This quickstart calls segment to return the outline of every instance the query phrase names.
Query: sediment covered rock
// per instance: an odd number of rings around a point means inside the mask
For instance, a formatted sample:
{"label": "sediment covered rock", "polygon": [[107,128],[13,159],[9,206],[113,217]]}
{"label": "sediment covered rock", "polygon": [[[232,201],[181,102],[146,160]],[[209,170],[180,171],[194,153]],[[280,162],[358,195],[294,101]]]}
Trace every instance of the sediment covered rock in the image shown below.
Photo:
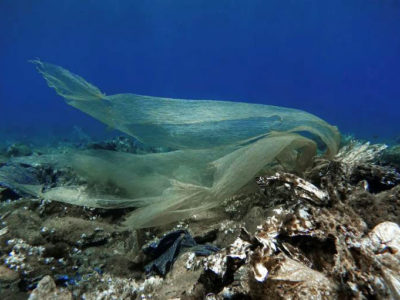
{"label": "sediment covered rock", "polygon": [[[400,188],[397,170],[387,163],[381,164],[384,146],[351,142],[333,159],[316,159],[312,167],[300,175],[278,169],[255,179],[256,189],[236,195],[225,201],[221,209],[202,214],[197,214],[186,220],[167,226],[137,230],[130,230],[119,226],[126,216],[124,210],[114,211],[91,209],[58,203],[24,198],[1,202],[0,253],[3,264],[0,268],[1,297],[7,299],[10,293],[19,297],[31,291],[31,297],[44,297],[99,299],[334,299],[399,299],[400,249],[400,210]],[[142,251],[153,242],[157,245],[164,240],[170,250],[175,240],[164,239],[172,232],[179,232],[190,237],[189,247],[175,253],[163,276],[145,273],[145,267],[153,260]],[[206,256],[195,256],[195,245],[207,245],[221,249]]]}

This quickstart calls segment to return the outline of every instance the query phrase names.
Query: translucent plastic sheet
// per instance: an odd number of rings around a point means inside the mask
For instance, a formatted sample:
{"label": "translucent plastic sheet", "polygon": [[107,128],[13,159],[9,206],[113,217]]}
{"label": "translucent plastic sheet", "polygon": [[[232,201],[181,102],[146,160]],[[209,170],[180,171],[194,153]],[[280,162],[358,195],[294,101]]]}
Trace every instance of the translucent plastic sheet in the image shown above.
{"label": "translucent plastic sheet", "polygon": [[234,194],[254,178],[256,174],[273,162],[278,162],[286,166],[300,171],[309,165],[317,152],[317,143],[322,144],[326,156],[333,156],[337,151],[340,138],[337,129],[315,116],[299,110],[256,104],[222,101],[171,99],[130,94],[120,94],[108,96],[82,78],[60,67],[39,61],[34,61],[37,68],[49,84],[70,105],[88,114],[104,123],[129,135],[150,146],[168,147],[177,150],[164,153],[135,154],[123,153],[102,150],[70,154],[54,158],[59,164],[67,164],[89,180],[95,182],[111,182],[124,191],[124,198],[113,195],[99,195],[90,190],[77,187],[58,187],[45,192],[41,195],[52,200],[97,207],[138,207],[126,221],[126,225],[136,227],[152,226],[174,221],[216,206],[224,199]]}

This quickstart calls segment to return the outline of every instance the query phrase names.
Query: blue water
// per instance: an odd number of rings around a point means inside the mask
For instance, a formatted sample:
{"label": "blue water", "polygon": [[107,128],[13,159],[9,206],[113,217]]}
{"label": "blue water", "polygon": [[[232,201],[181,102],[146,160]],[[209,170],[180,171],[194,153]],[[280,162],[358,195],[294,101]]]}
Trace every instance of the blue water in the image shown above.
{"label": "blue water", "polygon": [[0,133],[15,134],[28,138],[37,135],[61,137],[68,134],[75,125],[91,135],[101,135],[106,132],[103,125],[64,103],[36,72],[28,60],[34,58],[58,64],[78,74],[99,87],[107,94],[127,92],[166,97],[244,101],[299,108],[315,114],[335,125],[344,133],[351,133],[362,138],[393,141],[400,138],[400,2],[395,0],[340,0],[336,1],[306,0],[267,0],[255,1],[217,0],[161,0],[147,1],[109,0],[1,0],[0,6]]}

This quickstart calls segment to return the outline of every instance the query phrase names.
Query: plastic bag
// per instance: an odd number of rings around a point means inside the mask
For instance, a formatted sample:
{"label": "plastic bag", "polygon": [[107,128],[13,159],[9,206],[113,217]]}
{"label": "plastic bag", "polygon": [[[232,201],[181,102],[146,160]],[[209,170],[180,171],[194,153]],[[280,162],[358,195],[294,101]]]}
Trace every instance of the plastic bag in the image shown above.
{"label": "plastic bag", "polygon": [[89,206],[114,208],[127,206],[138,207],[127,220],[125,224],[136,228],[158,225],[178,220],[207,209],[217,206],[227,197],[231,196],[253,179],[260,171],[277,162],[283,165],[300,171],[310,165],[312,159],[317,153],[317,144],[322,146],[326,156],[331,156],[337,153],[340,137],[338,130],[319,118],[300,110],[257,104],[223,101],[174,99],[125,94],[107,96],[94,86],[88,83],[82,78],[60,67],[36,60],[32,61],[51,87],[70,105],[88,114],[104,123],[129,135],[150,146],[164,147],[177,150],[163,153],[135,154],[100,150],[69,154],[67,158],[57,158],[59,163],[63,162],[71,166],[82,175],[95,182],[111,182],[123,190],[126,196],[122,198],[109,195],[99,195],[92,191],[74,187],[59,187],[44,192],[42,196],[54,200]]}

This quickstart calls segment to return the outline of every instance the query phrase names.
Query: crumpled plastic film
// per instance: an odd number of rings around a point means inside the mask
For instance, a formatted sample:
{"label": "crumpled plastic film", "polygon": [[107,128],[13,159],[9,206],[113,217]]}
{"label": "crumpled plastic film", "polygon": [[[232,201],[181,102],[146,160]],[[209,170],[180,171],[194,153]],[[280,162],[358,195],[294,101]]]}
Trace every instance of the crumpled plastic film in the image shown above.
{"label": "crumpled plastic film", "polygon": [[[337,154],[340,138],[338,130],[316,116],[299,110],[265,105],[225,101],[173,99],[127,94],[120,94],[108,96],[82,78],[58,66],[35,60],[34,63],[49,85],[70,105],[90,115],[111,127],[127,134],[150,146],[164,147],[177,150],[163,153],[135,154],[99,150],[69,154],[67,158],[58,157],[58,163],[64,162],[90,180],[101,182],[111,182],[125,191],[127,197],[119,201],[118,196],[106,202],[103,195],[95,195],[93,199],[104,199],[99,202],[90,198],[91,192],[77,189],[77,193],[86,197],[73,197],[73,189],[60,187],[43,193],[43,197],[79,205],[101,206],[102,201],[109,207],[127,207],[131,198],[131,207],[138,207],[126,221],[126,225],[137,227],[153,226],[181,219],[197,212],[217,206],[224,199],[234,194],[270,164],[276,162],[300,171],[309,165],[312,159],[317,153],[317,143],[328,157]],[[68,197],[63,196],[63,188],[68,193]]]}

